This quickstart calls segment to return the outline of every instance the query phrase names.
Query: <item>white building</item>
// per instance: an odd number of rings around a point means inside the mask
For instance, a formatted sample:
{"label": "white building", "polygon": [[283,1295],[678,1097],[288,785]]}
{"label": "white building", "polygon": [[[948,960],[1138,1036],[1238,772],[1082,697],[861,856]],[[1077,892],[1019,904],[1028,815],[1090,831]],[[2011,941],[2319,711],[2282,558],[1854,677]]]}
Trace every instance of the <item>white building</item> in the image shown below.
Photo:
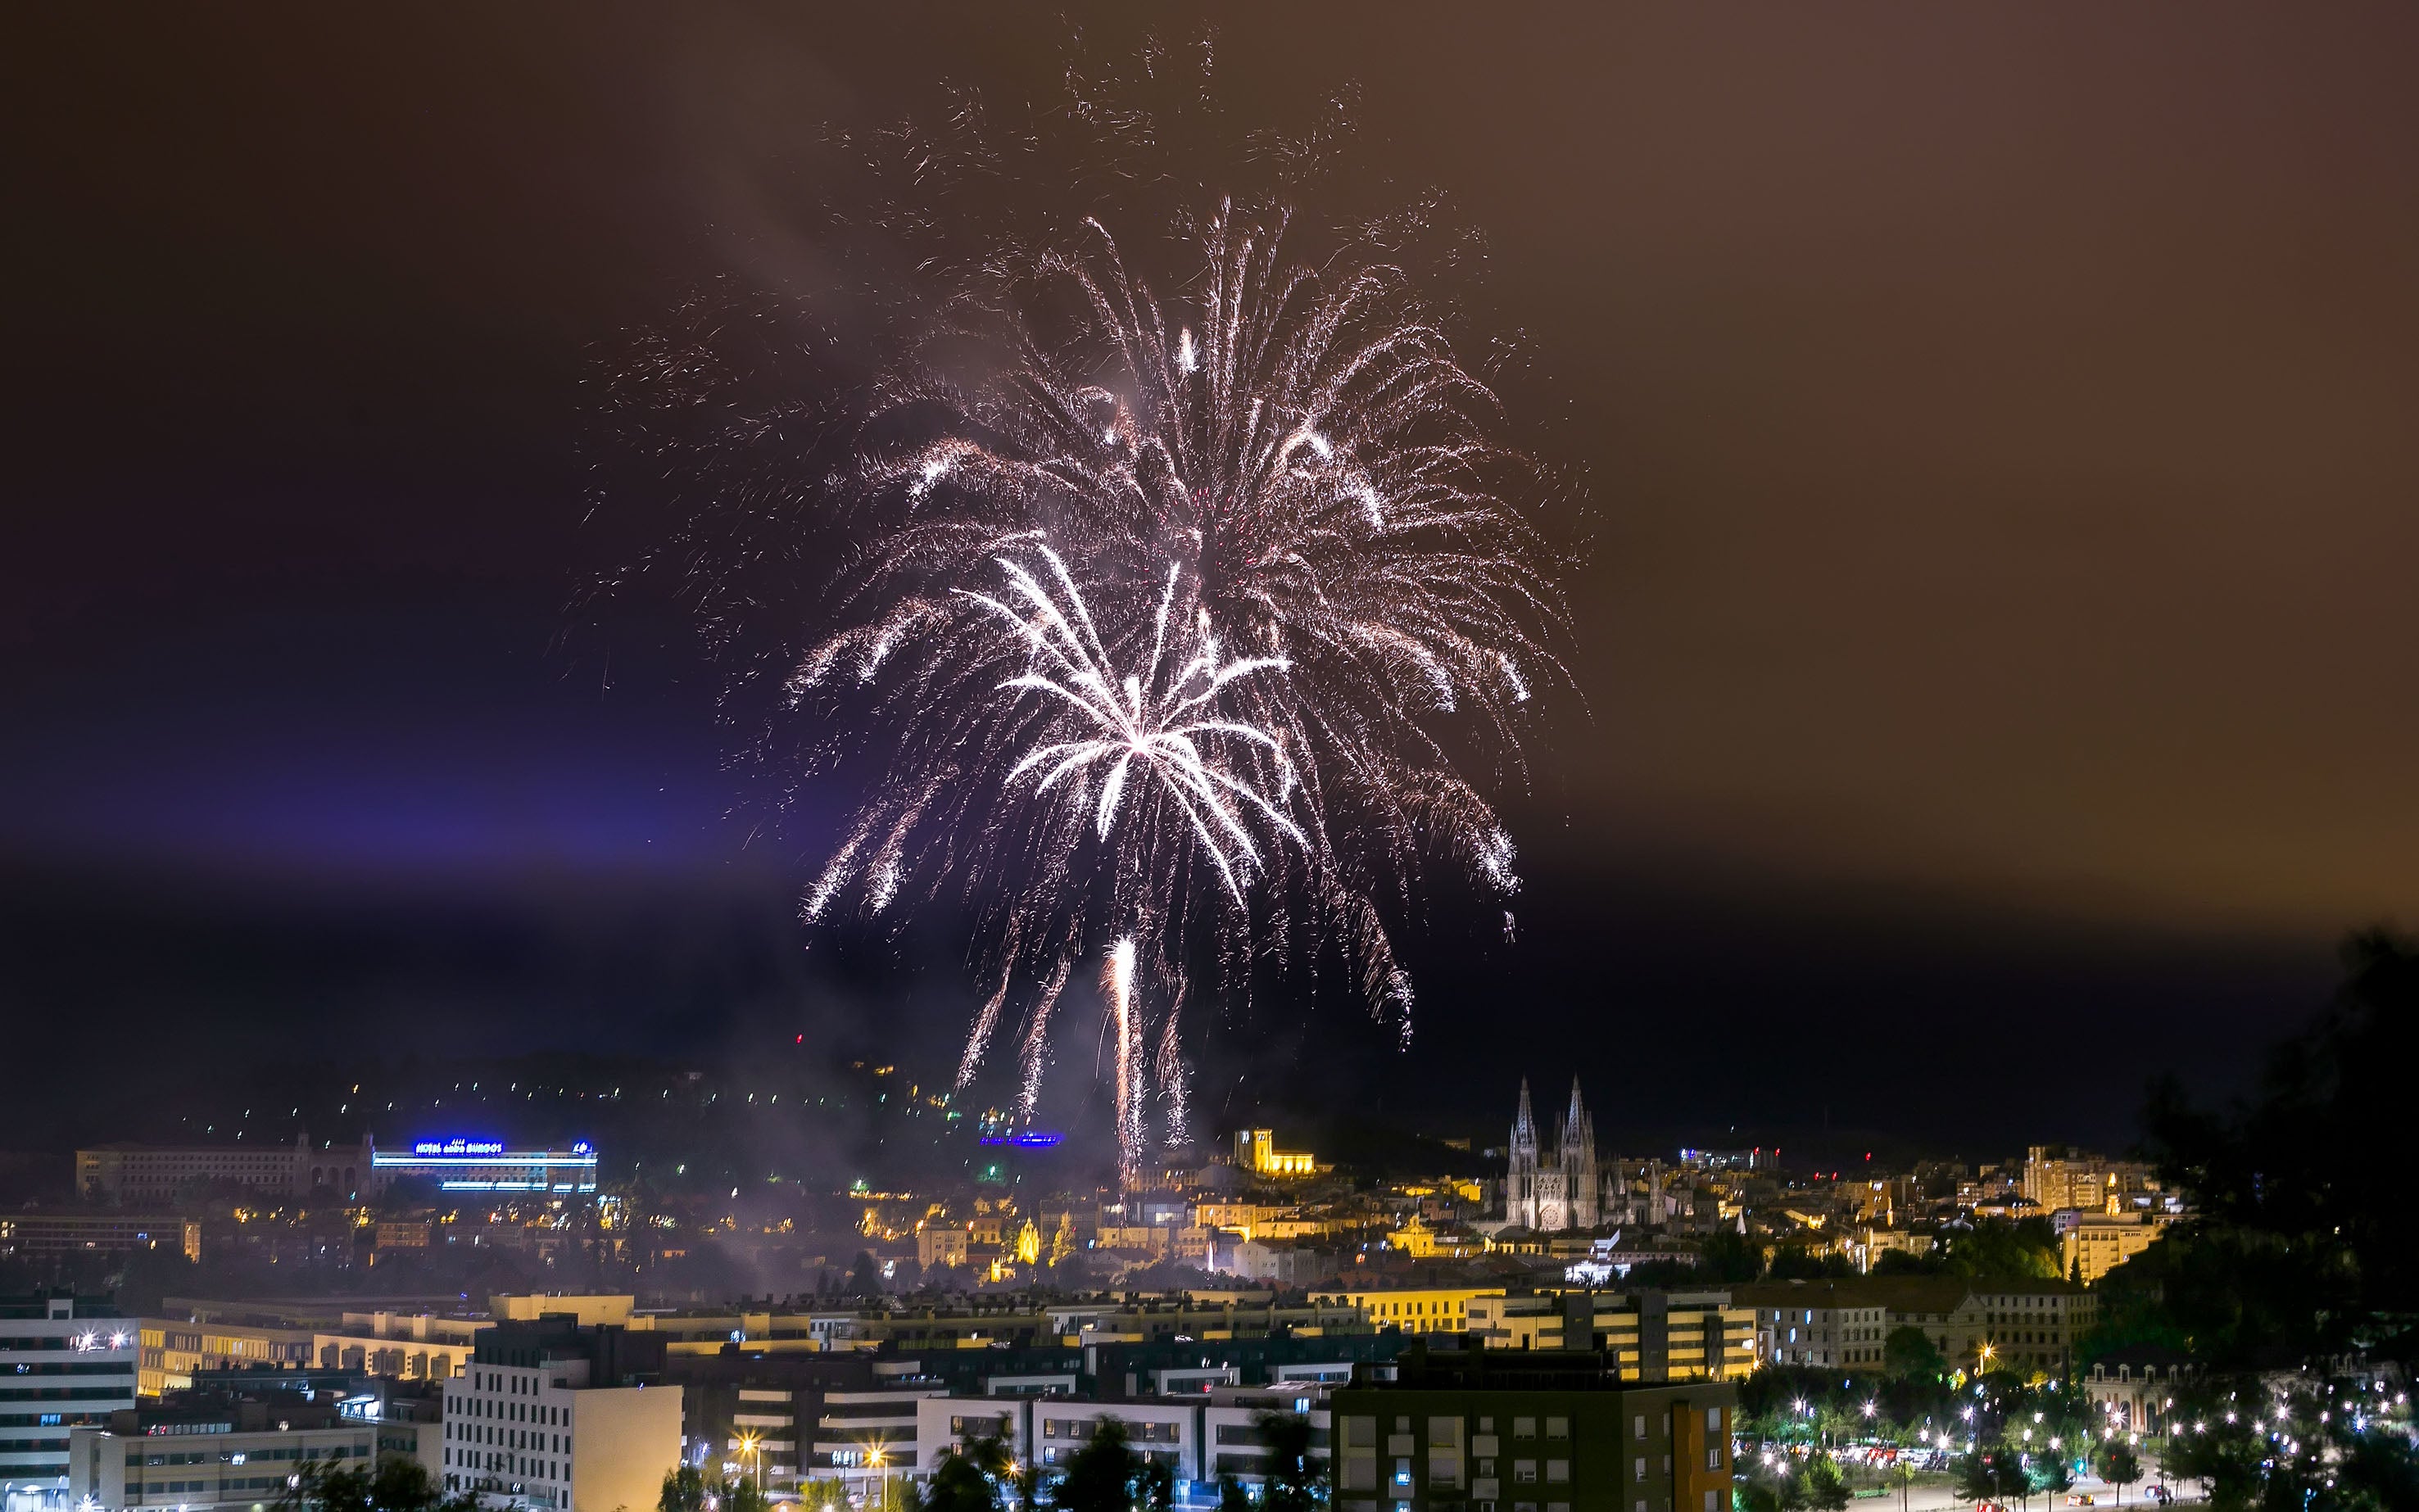
{"label": "white building", "polygon": [[[897,1383],[868,1390],[825,1392],[807,1463],[807,1481],[842,1484],[852,1496],[879,1496],[880,1486],[891,1476],[928,1474],[932,1466],[920,1426],[925,1401],[948,1397],[947,1386],[903,1373],[896,1376]],[[876,1376],[915,1370],[915,1361],[883,1362],[875,1366]]]}
{"label": "white building", "polygon": [[1124,1427],[1132,1449],[1139,1456],[1165,1464],[1179,1482],[1202,1480],[1201,1408],[1198,1403],[1126,1400],[1105,1403],[1040,1398],[1034,1401],[1032,1434],[1038,1463],[1046,1473],[1061,1469],[1094,1434],[1102,1419],[1114,1419]]}
{"label": "white building", "polygon": [[55,1495],[66,1488],[72,1430],[106,1427],[113,1412],[135,1406],[140,1337],[136,1320],[120,1318],[100,1302],[64,1295],[39,1295],[0,1299],[0,1499],[28,1490]]}
{"label": "white building", "polygon": [[[1289,1413],[1309,1418],[1315,1459],[1330,1458],[1331,1418],[1326,1403],[1326,1385],[1306,1379],[1262,1387],[1220,1388],[1212,1393],[1211,1402],[1202,1410],[1202,1480],[1214,1481],[1230,1476],[1249,1486],[1265,1484],[1269,1460],[1255,1421],[1263,1413]],[[1342,1379],[1348,1382],[1348,1368]]]}
{"label": "white building", "polygon": [[153,1409],[125,1416],[116,1427],[72,1429],[67,1501],[72,1506],[110,1509],[152,1508],[267,1507],[287,1494],[307,1466],[347,1471],[370,1465],[380,1453],[380,1431],[375,1421],[341,1419],[323,1407],[300,1419],[279,1419],[272,1404],[228,1402],[195,1409]]}
{"label": "white building", "polygon": [[1060,1396],[994,1393],[981,1396],[951,1396],[917,1388],[829,1395],[809,1478],[837,1482],[871,1505],[882,1499],[884,1484],[895,1478],[927,1480],[947,1456],[971,1440],[995,1436],[1005,1441],[1013,1460],[1055,1475],[1093,1437],[1104,1417],[1121,1425],[1133,1450],[1165,1464],[1176,1478],[1179,1503],[1190,1506],[1216,1504],[1218,1477],[1229,1474],[1250,1485],[1265,1480],[1267,1456],[1255,1421],[1263,1412],[1290,1412],[1309,1417],[1317,1458],[1326,1458],[1330,1421],[1325,1401],[1331,1380],[1349,1380],[1349,1365],[1284,1366],[1302,1377],[1252,1387],[1204,1381],[1188,1382],[1179,1396],[1099,1402]]}
{"label": "white building", "polygon": [[[598,1369],[582,1337],[601,1331],[564,1329],[527,1349],[491,1350],[485,1340],[466,1373],[445,1386],[443,1455],[445,1489],[474,1489],[488,1505],[605,1512],[655,1505],[664,1476],[681,1462],[682,1395],[680,1386],[625,1382]],[[498,1354],[509,1354],[516,1363],[490,1363]]]}

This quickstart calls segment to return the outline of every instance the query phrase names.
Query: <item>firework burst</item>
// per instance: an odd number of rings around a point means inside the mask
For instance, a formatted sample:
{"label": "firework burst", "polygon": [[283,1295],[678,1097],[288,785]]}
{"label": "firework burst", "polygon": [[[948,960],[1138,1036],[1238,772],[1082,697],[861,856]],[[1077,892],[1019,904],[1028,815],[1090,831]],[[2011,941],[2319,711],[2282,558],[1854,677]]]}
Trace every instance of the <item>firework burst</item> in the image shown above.
{"label": "firework burst", "polygon": [[1099,966],[1125,1174],[1135,1173],[1154,1101],[1163,1133],[1187,1133],[1188,1014],[1257,1011],[1254,990],[1321,991],[1340,961],[1354,999],[1408,1037],[1413,996],[1393,933],[1424,918],[1427,882],[1444,871],[1495,902],[1510,936],[1518,853],[1487,794],[1527,779],[1521,748],[1543,695],[1564,690],[1563,560],[1533,523],[1552,492],[1408,274],[1469,269],[1436,196],[1305,233],[1274,209],[1204,206],[1190,162],[1262,177],[1252,204],[1344,204],[1377,178],[1342,169],[1354,143],[1348,89],[1283,131],[1227,113],[1212,88],[1208,38],[1102,69],[1071,57],[1055,102],[996,113],[971,90],[895,127],[834,131],[836,198],[823,207],[837,298],[703,291],[600,390],[618,439],[679,496],[678,525],[599,584],[604,594],[656,574],[670,582],[730,677],[724,712],[754,736],[740,754],[778,807],[837,780],[859,795],[855,813],[801,900],[807,921],[871,920],[895,931],[911,910],[938,903],[964,920],[980,998],[958,1066],[963,1087],[995,1056],[1020,1067],[1019,1111],[1031,1113],[1054,1050],[1053,1021],[1079,967]]}
{"label": "firework burst", "polygon": [[[1043,253],[978,302],[888,385],[867,435],[847,523],[864,548],[836,597],[858,617],[797,661],[793,703],[824,701],[842,739],[886,724],[890,777],[807,896],[809,918],[825,917],[853,887],[865,912],[955,887],[984,915],[998,988],[979,1011],[960,1072],[973,1077],[1021,981],[1040,981],[1024,1040],[1028,1103],[1047,1048],[1046,1019],[1088,928],[1144,944],[1119,978],[1120,1108],[1142,1028],[1132,1007],[1147,975],[1169,1000],[1182,993],[1203,922],[1224,982],[1241,983],[1254,957],[1340,947],[1371,1010],[1408,1032],[1412,994],[1379,906],[1410,907],[1424,865],[1441,857],[1507,902],[1518,886],[1514,844],[1461,762],[1518,774],[1521,723],[1536,680],[1564,681],[1548,644],[1563,622],[1551,564],[1518,506],[1536,480],[1524,459],[1490,441],[1494,402],[1388,265],[1287,265],[1282,222],[1247,225],[1225,211],[1187,234],[1198,265],[1185,296],[1164,301],[1128,270],[1104,228],[1086,224],[1087,251]],[[1163,1023],[1160,1084],[1180,1090],[1180,1040]],[[979,383],[960,379],[970,346],[991,353]],[[985,565],[1006,576],[1005,589],[967,581]]]}

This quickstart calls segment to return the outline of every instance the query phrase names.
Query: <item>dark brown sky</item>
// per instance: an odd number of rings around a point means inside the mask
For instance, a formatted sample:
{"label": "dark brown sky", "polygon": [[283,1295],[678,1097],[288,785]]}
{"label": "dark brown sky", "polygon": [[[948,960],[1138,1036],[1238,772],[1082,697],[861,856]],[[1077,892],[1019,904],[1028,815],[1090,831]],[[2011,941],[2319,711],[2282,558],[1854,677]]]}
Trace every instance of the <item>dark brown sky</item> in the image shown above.
{"label": "dark brown sky", "polygon": [[[1583,915],[1597,873],[1682,869],[1801,895],[1937,893],[1970,912],[2200,933],[2314,952],[2345,925],[2419,909],[2419,13],[2401,6],[1495,7],[1222,7],[1223,58],[1240,100],[1355,78],[1394,173],[1444,187],[1490,236],[1493,298],[1531,334],[1534,366],[1509,392],[1595,484],[1598,554],[1577,596],[1592,723],[1547,753],[1573,827],[1532,820],[1543,917]],[[636,673],[622,703],[563,712],[543,644],[579,553],[579,386],[595,349],[719,271],[779,280],[810,264],[793,174],[817,121],[887,114],[943,72],[987,83],[1047,58],[1059,34],[973,5],[835,22],[827,6],[563,8],[358,15],[166,10],[14,23],[8,275],[10,548],[0,552],[1,774],[20,799],[0,838],[31,852],[424,868],[540,859],[612,868],[653,847],[723,857],[695,698]]]}

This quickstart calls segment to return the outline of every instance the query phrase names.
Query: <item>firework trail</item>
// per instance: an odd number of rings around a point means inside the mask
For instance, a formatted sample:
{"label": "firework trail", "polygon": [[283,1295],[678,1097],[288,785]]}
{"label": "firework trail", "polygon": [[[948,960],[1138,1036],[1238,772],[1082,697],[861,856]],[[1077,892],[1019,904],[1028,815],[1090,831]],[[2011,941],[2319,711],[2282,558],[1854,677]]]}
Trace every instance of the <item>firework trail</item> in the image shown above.
{"label": "firework trail", "polygon": [[1111,1006],[1116,1036],[1117,1120],[1120,1156],[1120,1185],[1132,1191],[1140,1185],[1141,1157],[1146,1139],[1132,1007],[1134,943],[1131,936],[1118,939],[1107,953],[1102,987]]}

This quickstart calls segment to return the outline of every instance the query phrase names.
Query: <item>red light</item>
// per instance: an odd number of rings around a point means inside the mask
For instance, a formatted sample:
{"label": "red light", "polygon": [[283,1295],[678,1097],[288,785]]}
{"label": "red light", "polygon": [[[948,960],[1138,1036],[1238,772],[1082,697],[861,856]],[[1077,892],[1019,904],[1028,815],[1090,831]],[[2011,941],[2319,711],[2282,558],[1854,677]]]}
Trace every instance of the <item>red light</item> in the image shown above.
{"label": "red light", "polygon": [[802,1046],[804,1038],[802,1033],[795,1036],[794,1042]]}

